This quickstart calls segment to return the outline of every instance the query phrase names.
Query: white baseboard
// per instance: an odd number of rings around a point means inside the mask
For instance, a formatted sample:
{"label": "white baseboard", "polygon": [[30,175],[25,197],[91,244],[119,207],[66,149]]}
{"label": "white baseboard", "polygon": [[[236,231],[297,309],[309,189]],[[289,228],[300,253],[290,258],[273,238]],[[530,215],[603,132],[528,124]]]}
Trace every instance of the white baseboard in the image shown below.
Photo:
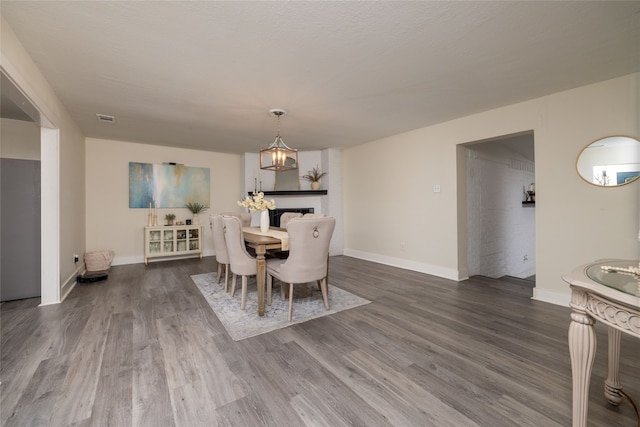
{"label": "white baseboard", "polygon": [[571,295],[569,294],[553,292],[540,289],[534,287],[534,293],[532,299],[544,302],[562,306],[569,307],[570,305]]}
{"label": "white baseboard", "polygon": [[85,263],[80,263],[80,264],[61,286],[60,293],[61,297],[60,302],[64,301],[65,299],[77,284],[77,276],[85,270]]}
{"label": "white baseboard", "polygon": [[111,266],[135,264],[144,263],[144,256],[123,257],[119,257],[115,256],[113,260]]}
{"label": "white baseboard", "polygon": [[[135,256],[131,257],[114,257],[111,266],[123,265],[138,264],[144,263],[144,256]],[[196,254],[190,256],[184,255],[176,256],[172,256],[153,258],[149,258],[149,263],[171,260],[185,259],[192,258],[196,258],[200,256]],[[204,251],[202,256],[212,256],[214,255],[213,251]]]}
{"label": "white baseboard", "polygon": [[401,268],[428,274],[456,281],[460,281],[468,278],[468,273],[440,266],[432,265],[409,260],[385,256],[378,254],[371,253],[350,249],[344,249],[344,255],[373,262]]}

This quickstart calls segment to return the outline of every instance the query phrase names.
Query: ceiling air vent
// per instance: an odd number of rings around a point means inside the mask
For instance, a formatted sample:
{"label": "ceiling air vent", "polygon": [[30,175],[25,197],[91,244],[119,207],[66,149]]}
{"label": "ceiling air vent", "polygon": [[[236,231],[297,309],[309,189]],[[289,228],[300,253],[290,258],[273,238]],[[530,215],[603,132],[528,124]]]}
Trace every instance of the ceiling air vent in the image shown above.
{"label": "ceiling air vent", "polygon": [[115,123],[115,117],[110,115],[102,114],[96,114],[98,121],[104,123],[108,123],[112,124]]}

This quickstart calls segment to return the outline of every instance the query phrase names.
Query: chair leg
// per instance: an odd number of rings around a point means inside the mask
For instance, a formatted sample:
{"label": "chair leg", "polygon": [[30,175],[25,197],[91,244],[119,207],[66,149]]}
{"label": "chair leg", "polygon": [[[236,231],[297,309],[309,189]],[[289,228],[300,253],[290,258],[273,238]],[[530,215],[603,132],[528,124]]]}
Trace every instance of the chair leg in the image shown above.
{"label": "chair leg", "polygon": [[[327,261],[326,276],[325,278],[327,286],[327,296],[328,294],[328,285],[329,267],[329,254],[327,257]],[[322,290],[321,287],[321,282],[319,279],[317,282],[319,291],[320,290]]]}
{"label": "chair leg", "polygon": [[329,309],[328,292],[328,288],[327,279],[326,277],[320,281],[321,283],[321,289],[325,307],[328,311]]}
{"label": "chair leg", "polygon": [[218,262],[217,265],[217,272],[216,283],[218,284],[221,282],[222,278],[222,264]]}
{"label": "chair leg", "polygon": [[327,297],[328,295],[329,289],[328,285],[329,269],[329,260],[330,258],[328,253],[327,258],[327,271],[325,279],[326,291]]}
{"label": "chair leg", "polygon": [[290,283],[289,286],[289,304],[288,321],[292,321],[293,298],[293,283]]}
{"label": "chair leg", "polygon": [[242,285],[241,304],[241,309],[244,310],[246,306],[247,283],[247,276],[242,275]]}
{"label": "chair leg", "polygon": [[237,275],[234,273],[232,277],[231,298],[232,297],[233,297],[235,293],[235,291]]}
{"label": "chair leg", "polygon": [[267,305],[271,306],[272,304],[272,287],[273,277],[269,274],[267,274],[267,291],[266,289],[267,295]]}
{"label": "chair leg", "polygon": [[225,264],[225,292],[228,292],[228,286],[229,268],[229,264]]}

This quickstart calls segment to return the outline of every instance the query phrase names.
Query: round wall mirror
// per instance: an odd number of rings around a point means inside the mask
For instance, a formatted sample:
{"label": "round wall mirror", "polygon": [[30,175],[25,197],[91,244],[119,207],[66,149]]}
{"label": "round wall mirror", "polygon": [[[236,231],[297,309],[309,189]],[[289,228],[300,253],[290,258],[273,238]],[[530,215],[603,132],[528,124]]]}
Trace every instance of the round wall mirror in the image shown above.
{"label": "round wall mirror", "polygon": [[585,147],[578,156],[576,165],[578,173],[582,179],[593,185],[605,187],[621,186],[640,179],[640,140],[626,136],[609,136],[597,140]]}

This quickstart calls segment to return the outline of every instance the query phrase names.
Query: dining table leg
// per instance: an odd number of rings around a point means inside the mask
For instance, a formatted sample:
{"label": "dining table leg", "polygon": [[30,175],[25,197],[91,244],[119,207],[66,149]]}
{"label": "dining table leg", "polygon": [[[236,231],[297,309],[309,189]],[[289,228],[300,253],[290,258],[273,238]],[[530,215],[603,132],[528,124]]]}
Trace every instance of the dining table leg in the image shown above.
{"label": "dining table leg", "polygon": [[264,316],[265,306],[265,291],[266,269],[266,259],[265,261],[266,245],[258,245],[256,248],[257,275],[256,279],[257,283],[258,301],[258,312],[259,316]]}

